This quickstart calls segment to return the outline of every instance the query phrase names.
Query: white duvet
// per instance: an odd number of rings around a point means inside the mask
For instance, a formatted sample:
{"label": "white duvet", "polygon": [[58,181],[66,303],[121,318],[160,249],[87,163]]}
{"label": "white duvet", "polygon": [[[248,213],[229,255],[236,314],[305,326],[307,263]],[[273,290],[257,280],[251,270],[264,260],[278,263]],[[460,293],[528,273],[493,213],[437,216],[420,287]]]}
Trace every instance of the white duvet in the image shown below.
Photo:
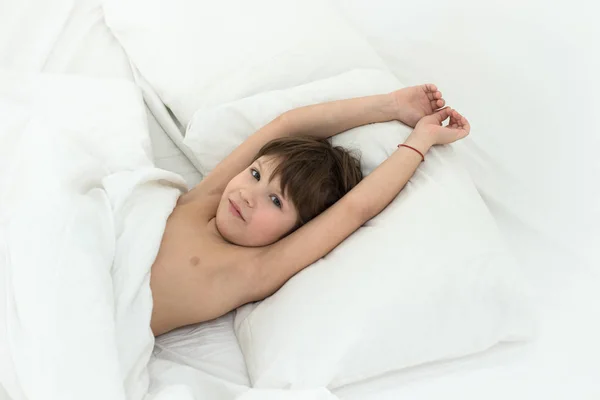
{"label": "white duvet", "polygon": [[149,327],[152,303],[149,281],[150,267],[157,253],[166,221],[185,185],[178,175],[152,167],[143,103],[136,87],[124,81],[109,81],[47,75],[24,77],[4,74],[2,78],[1,135],[1,193],[0,284],[4,295],[0,309],[1,341],[0,382],[14,399],[141,399],[147,394],[149,379],[146,367],[155,341]]}

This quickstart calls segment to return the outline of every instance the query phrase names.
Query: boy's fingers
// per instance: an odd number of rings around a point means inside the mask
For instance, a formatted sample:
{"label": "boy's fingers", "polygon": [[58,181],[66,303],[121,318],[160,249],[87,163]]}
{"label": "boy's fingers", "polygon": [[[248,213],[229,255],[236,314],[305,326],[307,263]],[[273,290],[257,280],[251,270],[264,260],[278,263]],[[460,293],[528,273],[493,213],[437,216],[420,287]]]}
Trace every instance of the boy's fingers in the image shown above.
{"label": "boy's fingers", "polygon": [[467,131],[467,134],[470,130],[470,125],[466,118],[459,113],[458,111],[452,109],[452,113],[450,121],[450,125],[454,126],[454,124],[456,124]]}
{"label": "boy's fingers", "polygon": [[441,123],[448,118],[451,114],[452,109],[449,107],[447,107],[440,110],[439,110],[434,114],[439,122]]}
{"label": "boy's fingers", "polygon": [[463,128],[468,134],[470,131],[470,126],[469,122],[465,119],[464,121]]}
{"label": "boy's fingers", "polygon": [[436,99],[435,94],[437,90],[437,86],[433,84],[426,84],[425,86],[427,95],[431,101]]}

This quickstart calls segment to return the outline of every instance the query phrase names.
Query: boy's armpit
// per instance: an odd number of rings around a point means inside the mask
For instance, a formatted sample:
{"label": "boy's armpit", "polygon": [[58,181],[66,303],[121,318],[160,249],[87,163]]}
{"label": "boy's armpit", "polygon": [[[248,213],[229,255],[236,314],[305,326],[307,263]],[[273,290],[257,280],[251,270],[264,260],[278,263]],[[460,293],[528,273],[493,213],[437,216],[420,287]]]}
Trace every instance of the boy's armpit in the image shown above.
{"label": "boy's armpit", "polygon": [[221,195],[212,194],[212,195],[202,190],[199,185],[187,193],[183,194],[178,200],[174,212],[185,211],[191,218],[193,213],[194,218],[199,217],[207,222],[216,216],[218,206],[221,199]]}
{"label": "boy's armpit", "polygon": [[201,199],[201,200],[206,201],[207,198],[214,197],[220,199],[222,193],[216,194],[218,193],[211,193],[208,187],[202,181],[193,188],[179,197],[177,204],[179,205],[188,204],[186,203],[194,202]]}

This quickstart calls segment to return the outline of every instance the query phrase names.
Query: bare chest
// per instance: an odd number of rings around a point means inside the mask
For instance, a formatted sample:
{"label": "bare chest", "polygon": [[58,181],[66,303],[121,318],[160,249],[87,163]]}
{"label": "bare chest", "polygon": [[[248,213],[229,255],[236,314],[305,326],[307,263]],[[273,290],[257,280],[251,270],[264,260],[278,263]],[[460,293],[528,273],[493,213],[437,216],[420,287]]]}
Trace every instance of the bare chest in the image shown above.
{"label": "bare chest", "polygon": [[154,305],[152,319],[153,330],[160,330],[160,326],[170,327],[183,325],[210,319],[210,303],[212,298],[219,269],[224,267],[227,262],[227,257],[221,249],[227,246],[218,240],[207,221],[197,217],[193,212],[183,210],[174,212],[168,220],[159,251],[151,270],[151,286]]}

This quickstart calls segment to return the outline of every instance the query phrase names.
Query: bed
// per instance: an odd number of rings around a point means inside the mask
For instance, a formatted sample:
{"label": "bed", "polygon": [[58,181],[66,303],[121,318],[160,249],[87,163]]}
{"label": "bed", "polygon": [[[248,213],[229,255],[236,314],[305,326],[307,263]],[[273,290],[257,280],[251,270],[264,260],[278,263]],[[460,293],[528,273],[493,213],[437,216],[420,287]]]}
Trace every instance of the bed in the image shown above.
{"label": "bed", "polygon": [[[342,399],[434,399],[440,398],[593,399],[600,398],[600,346],[597,339],[600,335],[600,274],[597,254],[599,193],[593,180],[597,166],[591,159],[579,160],[574,164],[589,175],[581,178],[587,185],[583,192],[572,180],[564,189],[569,195],[562,199],[556,198],[543,206],[556,211],[548,221],[529,211],[531,204],[518,196],[500,196],[507,186],[490,182],[497,176],[514,176],[515,165],[507,166],[506,150],[509,146],[493,138],[486,142],[467,142],[456,149],[465,161],[481,195],[493,215],[504,238],[522,266],[531,289],[537,325],[537,338],[529,343],[500,345],[487,352],[457,359],[418,366],[331,389],[332,395]],[[157,167],[179,174],[191,188],[203,178],[182,142],[184,128],[165,106],[150,84],[143,78],[106,25],[101,0],[65,1],[48,3],[32,1],[9,7],[1,17],[0,64],[1,69],[32,73],[68,74],[101,79],[122,79],[136,84],[143,94],[153,161]],[[233,398],[244,395],[252,384],[234,329],[234,312],[208,323],[182,328],[157,338],[149,362],[149,398],[160,399],[161,387],[185,386],[188,398]],[[420,65],[398,55],[418,50],[404,44],[394,28],[394,17],[401,14],[395,3],[382,0],[365,7],[366,2],[333,2],[347,18],[363,32],[394,73],[403,77],[405,82],[439,78],[432,70],[417,71]],[[557,145],[549,145],[545,156],[525,174],[526,178],[539,179],[538,199],[546,196],[549,185],[541,166],[551,168],[557,179],[565,179],[576,167],[561,169],[544,162],[556,154]],[[540,130],[549,131],[558,120],[561,130],[569,125],[561,120],[549,118]],[[594,121],[578,121],[578,132],[594,129]],[[255,398],[280,398],[278,392],[254,392]],[[517,153],[515,164],[527,167],[522,153]],[[456,101],[460,106],[472,104],[465,95]],[[525,129],[535,129],[536,125],[523,116]],[[430,37],[423,37],[424,49],[433,48]],[[423,50],[418,56],[434,60],[435,56]],[[590,145],[581,150],[585,155],[593,154],[591,138]],[[21,398],[43,398],[35,391]],[[523,152],[536,146],[524,140]],[[10,398],[0,384],[0,397]],[[327,398],[311,392],[306,398]],[[584,135],[575,139],[586,144],[588,137]],[[548,104],[559,100],[551,96]],[[592,111],[592,102],[584,104]],[[502,70],[509,77],[512,71]],[[388,9],[387,18],[381,13]],[[564,217],[567,210],[571,218]]]}

